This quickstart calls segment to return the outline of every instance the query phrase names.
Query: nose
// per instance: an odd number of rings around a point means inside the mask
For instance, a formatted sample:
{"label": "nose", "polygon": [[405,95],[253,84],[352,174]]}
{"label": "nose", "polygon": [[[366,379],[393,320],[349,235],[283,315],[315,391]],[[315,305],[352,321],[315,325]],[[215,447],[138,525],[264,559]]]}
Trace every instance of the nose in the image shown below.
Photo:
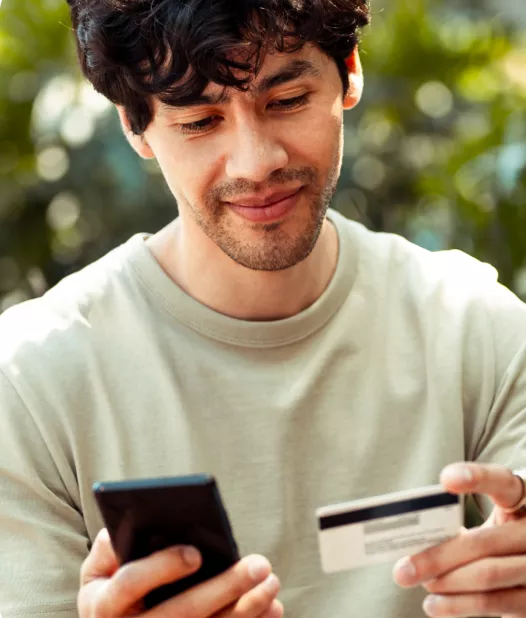
{"label": "nose", "polygon": [[288,155],[286,149],[272,133],[265,129],[265,125],[255,122],[247,126],[240,127],[232,141],[232,145],[228,154],[226,166],[226,175],[233,179],[243,179],[255,182],[264,182],[274,171],[285,168],[288,162]]}

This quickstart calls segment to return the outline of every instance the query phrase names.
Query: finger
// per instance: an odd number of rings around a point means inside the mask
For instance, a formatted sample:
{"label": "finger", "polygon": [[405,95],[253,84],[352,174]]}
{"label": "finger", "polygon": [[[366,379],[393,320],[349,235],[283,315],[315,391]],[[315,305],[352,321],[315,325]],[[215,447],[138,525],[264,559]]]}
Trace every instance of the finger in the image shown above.
{"label": "finger", "polygon": [[526,584],[526,556],[509,556],[502,558],[489,558],[480,560],[459,568],[442,577],[424,582],[424,587],[428,592],[441,594],[448,593],[464,593],[488,591],[519,587]]}
{"label": "finger", "polygon": [[487,528],[480,527],[472,529],[451,539],[413,556],[402,559],[394,566],[393,575],[395,580],[401,587],[409,587],[417,585],[434,578],[442,576],[462,566],[483,558],[492,557],[517,555],[526,552],[526,520],[516,520],[497,527]]}
{"label": "finger", "polygon": [[267,559],[262,556],[253,555],[242,559],[232,567],[223,573],[186,591],[163,603],[145,614],[145,618],[161,618],[167,615],[178,615],[192,617],[209,617],[234,604],[244,595],[270,576],[271,566]]}
{"label": "finger", "polygon": [[92,603],[93,615],[116,616],[124,614],[131,607],[142,601],[147,594],[158,587],[181,579],[196,571],[201,563],[201,558],[199,553],[195,548],[176,546],[152,554],[145,558],[127,563],[120,568],[99,590]]}
{"label": "finger", "polygon": [[270,609],[266,613],[258,618],[282,618],[284,614],[284,608],[282,603],[276,598],[272,603]]}
{"label": "finger", "polygon": [[[276,598],[272,603],[269,610],[265,612],[256,618],[282,618],[284,611],[282,603]],[[230,607],[213,616],[212,618],[232,618],[232,607]]]}
{"label": "finger", "polygon": [[424,613],[433,618],[446,617],[450,618],[499,617],[505,614],[517,614],[524,615],[524,609],[526,605],[526,590],[522,589],[509,590],[466,595],[450,596],[433,595],[426,598],[423,605]]}
{"label": "finger", "polygon": [[474,493],[487,495],[498,507],[506,509],[511,508],[518,504],[523,496],[524,490],[523,481],[510,470],[503,466],[495,464],[459,463],[445,467],[439,479],[447,490],[457,494]]}
{"label": "finger", "polygon": [[[284,614],[284,608],[282,603],[277,599],[272,602],[270,609],[256,618],[282,618]],[[231,614],[224,614],[223,612],[213,617],[214,618],[222,618],[224,615],[231,618]]]}
{"label": "finger", "polygon": [[96,537],[90,552],[82,566],[80,574],[80,585],[83,586],[95,579],[102,577],[111,577],[120,566],[116,555],[113,549],[107,529],[103,528],[99,532]]}
{"label": "finger", "polygon": [[275,574],[271,573],[265,580],[243,596],[232,606],[216,614],[215,618],[252,618],[257,616],[259,618],[267,618],[270,612],[275,613],[276,609],[272,607],[280,588],[280,584],[278,579]]}
{"label": "finger", "polygon": [[280,583],[276,575],[272,573],[263,582],[239,599],[235,607],[232,617],[239,618],[251,618],[254,616],[260,616],[266,614],[269,610],[280,589]]}

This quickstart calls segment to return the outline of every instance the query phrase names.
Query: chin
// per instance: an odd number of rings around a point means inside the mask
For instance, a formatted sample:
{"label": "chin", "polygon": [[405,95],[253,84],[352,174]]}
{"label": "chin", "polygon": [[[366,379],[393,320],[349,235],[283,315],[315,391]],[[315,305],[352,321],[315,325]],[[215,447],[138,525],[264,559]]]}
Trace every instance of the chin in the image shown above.
{"label": "chin", "polygon": [[296,224],[293,231],[287,230],[285,223],[267,224],[265,232],[273,237],[263,241],[259,233],[259,240],[250,243],[244,235],[235,242],[225,242],[218,245],[234,262],[251,270],[269,272],[276,272],[289,269],[305,261],[311,254],[315,247],[322,229],[323,219],[321,224],[317,223],[299,231]]}

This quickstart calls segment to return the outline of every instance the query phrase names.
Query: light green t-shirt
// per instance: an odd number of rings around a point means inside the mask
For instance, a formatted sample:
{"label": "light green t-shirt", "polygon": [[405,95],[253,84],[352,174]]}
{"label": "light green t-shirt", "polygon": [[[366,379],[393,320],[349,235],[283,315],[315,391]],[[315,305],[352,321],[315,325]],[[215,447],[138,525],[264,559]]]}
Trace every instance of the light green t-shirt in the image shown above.
{"label": "light green t-shirt", "polygon": [[515,467],[526,466],[526,306],[496,281],[496,271],[459,252],[430,253],[395,235],[374,233],[330,210],[340,238],[339,262],[331,284],[312,307],[290,319],[264,323],[241,321],[218,314],[189,297],[167,277],[139,234],[90,266],[62,281],[42,298],[11,308],[0,319],[0,611],[4,618],[45,614],[50,618],[75,617],[80,566],[102,523],[90,490],[95,481],[206,472],[217,477],[242,554],[261,553],[269,557],[282,583],[281,597],[289,618],[404,618],[422,616],[423,590],[400,590],[391,579],[391,563],[328,576],[321,572],[314,511],[319,506],[437,483],[441,468],[461,459],[497,462]]}

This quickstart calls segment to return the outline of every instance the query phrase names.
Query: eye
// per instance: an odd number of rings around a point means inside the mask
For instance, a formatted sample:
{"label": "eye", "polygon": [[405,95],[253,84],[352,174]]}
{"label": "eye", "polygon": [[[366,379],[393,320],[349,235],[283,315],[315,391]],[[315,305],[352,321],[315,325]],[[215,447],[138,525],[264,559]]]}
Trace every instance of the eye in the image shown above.
{"label": "eye", "polygon": [[188,123],[180,124],[179,127],[182,133],[187,134],[193,134],[202,133],[207,131],[214,127],[217,123],[220,120],[218,116],[210,116],[199,120]]}
{"label": "eye", "polygon": [[287,111],[300,107],[307,103],[309,99],[309,95],[306,93],[304,94],[290,98],[277,100],[270,102],[267,107],[271,109]]}

